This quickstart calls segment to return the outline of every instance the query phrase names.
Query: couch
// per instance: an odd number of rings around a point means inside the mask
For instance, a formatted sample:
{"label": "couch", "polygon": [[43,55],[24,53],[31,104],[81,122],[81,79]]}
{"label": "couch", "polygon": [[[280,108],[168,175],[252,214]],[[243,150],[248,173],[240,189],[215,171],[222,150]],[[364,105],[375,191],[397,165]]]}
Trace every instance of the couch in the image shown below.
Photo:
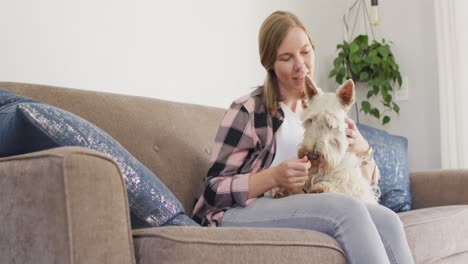
{"label": "couch", "polygon": [[[2,158],[0,162],[0,263],[346,263],[343,252],[336,240],[323,233],[293,229],[255,228],[223,228],[168,226],[131,230],[127,197],[124,181],[115,161],[98,152],[80,147],[62,147]],[[76,114],[97,125],[121,143],[124,147],[157,175],[182,203],[188,215],[190,215],[208,166],[208,161],[214,137],[225,110],[211,107],[140,97],[31,84],[0,82],[0,88],[45,102]],[[404,226],[409,244],[416,263],[468,263],[468,170],[442,170],[410,173],[413,210],[399,214]]]}

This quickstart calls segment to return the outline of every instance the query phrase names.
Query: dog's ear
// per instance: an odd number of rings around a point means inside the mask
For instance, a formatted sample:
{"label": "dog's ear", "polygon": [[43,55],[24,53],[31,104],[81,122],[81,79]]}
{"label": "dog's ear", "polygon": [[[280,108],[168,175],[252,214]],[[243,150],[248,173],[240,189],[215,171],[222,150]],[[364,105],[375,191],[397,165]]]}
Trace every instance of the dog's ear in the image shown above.
{"label": "dog's ear", "polygon": [[336,92],[336,95],[341,103],[344,107],[347,112],[355,102],[355,85],[352,79],[349,79],[343,83],[338,89]]}
{"label": "dog's ear", "polygon": [[306,95],[309,100],[314,96],[323,94],[323,92],[314,82],[311,77],[307,74],[305,76],[305,93]]}

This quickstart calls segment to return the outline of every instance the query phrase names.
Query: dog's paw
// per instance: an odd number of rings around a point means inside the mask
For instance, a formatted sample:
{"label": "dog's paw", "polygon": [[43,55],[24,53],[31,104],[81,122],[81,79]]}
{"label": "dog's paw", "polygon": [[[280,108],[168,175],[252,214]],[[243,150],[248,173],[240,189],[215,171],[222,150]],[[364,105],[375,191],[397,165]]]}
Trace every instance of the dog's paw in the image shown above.
{"label": "dog's paw", "polygon": [[305,193],[303,189],[304,188],[298,187],[293,188],[289,189],[289,192],[292,194],[303,194]]}
{"label": "dog's paw", "polygon": [[322,186],[319,186],[315,185],[317,186],[312,186],[309,191],[309,193],[321,193],[328,192],[328,189]]}
{"label": "dog's paw", "polygon": [[281,198],[296,194],[303,194],[304,192],[301,188],[297,187],[299,188],[291,188],[285,189],[287,188],[282,188],[276,191],[274,195],[273,194],[273,198]]}
{"label": "dog's paw", "polygon": [[291,195],[286,191],[288,190],[282,189],[280,190],[278,190],[273,196],[273,198],[281,198]]}

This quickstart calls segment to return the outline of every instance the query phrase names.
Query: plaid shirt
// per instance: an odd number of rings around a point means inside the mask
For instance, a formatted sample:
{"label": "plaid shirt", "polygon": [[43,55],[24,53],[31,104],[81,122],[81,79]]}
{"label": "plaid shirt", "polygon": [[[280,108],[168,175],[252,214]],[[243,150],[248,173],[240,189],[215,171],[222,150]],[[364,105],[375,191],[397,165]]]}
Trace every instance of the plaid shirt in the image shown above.
{"label": "plaid shirt", "polygon": [[[245,206],[255,199],[248,199],[248,184],[250,175],[270,166],[273,161],[276,151],[276,143],[275,136],[276,132],[284,120],[284,113],[280,107],[273,117],[268,113],[264,99],[262,86],[249,94],[234,101],[226,113],[217,133],[210,160],[210,168],[205,179],[204,190],[195,205],[192,218],[201,225],[208,226],[217,226],[225,211],[235,206]],[[371,183],[377,185],[380,175],[378,167],[374,166]]]}
{"label": "plaid shirt", "polygon": [[204,190],[200,196],[194,208],[193,219],[202,225],[216,226],[226,210],[236,205],[245,206],[255,199],[248,199],[248,183],[250,175],[270,166],[274,158],[276,147],[275,133],[283,122],[284,114],[280,108],[272,117],[267,111],[263,95],[263,88],[259,87],[249,94],[234,101],[226,113],[217,133],[210,160],[210,168],[205,179]]}

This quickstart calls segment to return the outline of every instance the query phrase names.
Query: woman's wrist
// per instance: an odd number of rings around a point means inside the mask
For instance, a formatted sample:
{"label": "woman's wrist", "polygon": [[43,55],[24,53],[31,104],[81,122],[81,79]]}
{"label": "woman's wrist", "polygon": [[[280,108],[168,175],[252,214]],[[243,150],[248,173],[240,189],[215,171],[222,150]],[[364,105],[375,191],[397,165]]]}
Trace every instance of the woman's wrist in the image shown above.
{"label": "woman's wrist", "polygon": [[367,141],[365,147],[364,147],[360,150],[362,151],[356,152],[356,155],[360,158],[364,157],[367,153],[371,147],[369,143],[368,145]]}
{"label": "woman's wrist", "polygon": [[278,184],[276,176],[277,174],[277,167],[271,167],[267,169],[269,178],[271,179],[271,188],[279,187],[279,182]]}
{"label": "woman's wrist", "polygon": [[274,174],[276,173],[276,169],[272,168],[269,168],[250,175],[249,178],[249,193],[248,198],[255,198],[268,191],[276,187],[277,187],[276,178],[275,180]]}
{"label": "woman's wrist", "polygon": [[364,166],[372,162],[373,160],[373,152],[374,152],[373,148],[369,145],[368,149],[365,152],[358,156],[361,160],[361,166]]}
{"label": "woman's wrist", "polygon": [[374,160],[371,160],[371,161],[365,164],[361,164],[360,168],[362,173],[363,177],[367,179],[372,186],[373,184],[373,180],[375,172],[376,164]]}

